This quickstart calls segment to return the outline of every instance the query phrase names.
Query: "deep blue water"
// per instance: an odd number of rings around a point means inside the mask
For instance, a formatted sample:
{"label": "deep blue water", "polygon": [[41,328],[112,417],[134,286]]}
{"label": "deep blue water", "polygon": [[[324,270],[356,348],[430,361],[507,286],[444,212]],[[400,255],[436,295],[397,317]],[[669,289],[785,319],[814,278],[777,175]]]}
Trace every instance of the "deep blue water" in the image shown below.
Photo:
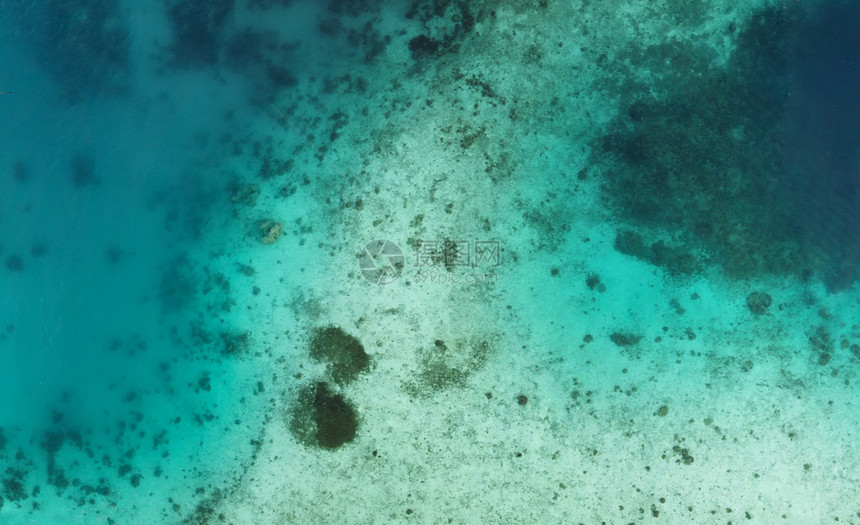
{"label": "deep blue water", "polygon": [[852,2],[836,2],[813,11],[809,18],[801,21],[791,39],[792,52],[789,56],[790,96],[786,122],[789,152],[785,188],[793,219],[811,242],[818,243],[834,254],[835,272],[849,279],[856,279],[856,268],[860,259],[860,171],[860,64],[860,7]]}

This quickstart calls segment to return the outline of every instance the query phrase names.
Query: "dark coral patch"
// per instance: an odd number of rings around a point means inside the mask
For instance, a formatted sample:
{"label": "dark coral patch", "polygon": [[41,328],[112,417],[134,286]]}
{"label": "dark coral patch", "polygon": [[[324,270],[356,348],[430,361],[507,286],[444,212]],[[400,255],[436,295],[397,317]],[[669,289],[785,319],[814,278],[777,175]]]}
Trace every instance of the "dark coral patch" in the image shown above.
{"label": "dark coral patch", "polygon": [[341,394],[337,392],[328,384],[324,382],[317,382],[306,386],[299,391],[295,405],[291,413],[290,429],[294,436],[303,444],[333,450],[355,439],[359,424],[358,413],[351,403]]}
{"label": "dark coral patch", "polygon": [[327,362],[329,370],[334,381],[340,385],[347,384],[355,379],[370,367],[370,359],[363,346],[357,338],[345,332],[340,327],[331,326],[315,329],[310,344],[310,354],[314,359]]}
{"label": "dark coral patch", "polygon": [[356,411],[342,395],[331,392],[327,384],[322,382],[317,384],[314,400],[314,419],[317,428],[316,435],[318,445],[323,448],[334,449],[354,440],[358,426],[358,419]]}

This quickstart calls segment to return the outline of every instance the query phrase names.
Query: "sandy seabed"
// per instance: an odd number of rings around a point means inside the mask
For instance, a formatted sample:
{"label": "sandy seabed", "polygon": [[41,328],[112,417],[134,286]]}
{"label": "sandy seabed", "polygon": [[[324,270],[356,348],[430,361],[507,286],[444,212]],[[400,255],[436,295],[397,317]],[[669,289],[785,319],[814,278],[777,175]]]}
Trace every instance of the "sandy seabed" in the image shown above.
{"label": "sandy seabed", "polygon": [[[858,523],[860,299],[850,235],[819,244],[801,224],[778,229],[781,191],[766,168],[776,125],[766,77],[745,74],[781,54],[785,26],[827,16],[775,2],[456,2],[171,2],[167,5],[78,1],[8,10],[2,21],[4,110],[0,226],[0,313],[0,393],[0,518],[3,524],[566,523]],[[804,156],[807,168],[823,170],[821,160]]]}

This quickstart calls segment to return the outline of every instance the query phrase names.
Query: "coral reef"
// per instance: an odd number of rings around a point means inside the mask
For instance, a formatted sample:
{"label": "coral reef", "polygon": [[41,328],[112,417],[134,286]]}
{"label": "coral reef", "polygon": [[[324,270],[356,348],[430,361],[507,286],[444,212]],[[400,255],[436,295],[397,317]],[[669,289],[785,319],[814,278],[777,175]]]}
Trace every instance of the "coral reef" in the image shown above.
{"label": "coral reef", "polygon": [[41,61],[64,91],[68,101],[77,102],[86,96],[103,93],[114,94],[125,92],[129,83],[130,65],[129,51],[130,41],[126,22],[122,16],[118,0],[50,0],[47,5],[44,32],[40,52]]}
{"label": "coral reef", "polygon": [[167,7],[168,18],[173,36],[173,44],[171,48],[172,64],[181,67],[196,67],[214,65],[219,61],[224,41],[224,30],[234,9],[235,0],[172,0]]}
{"label": "coral reef", "polygon": [[349,401],[341,394],[334,391],[328,383],[318,382],[303,387],[299,392],[294,405],[289,415],[290,419],[289,426],[292,433],[300,442],[307,446],[315,446],[331,450],[336,449],[349,442],[353,441],[357,433],[359,422],[358,413]]}
{"label": "coral reef", "polygon": [[280,221],[275,221],[271,219],[263,219],[259,225],[259,229],[261,237],[261,241],[265,244],[273,244],[279,239],[283,232],[284,224]]}
{"label": "coral reef", "polygon": [[749,294],[746,299],[746,303],[750,311],[757,316],[766,313],[772,302],[772,299],[770,295],[763,292],[757,291]]}
{"label": "coral reef", "polygon": [[363,346],[358,339],[335,326],[322,327],[314,330],[310,343],[310,354],[314,359],[328,362],[327,367],[333,380],[340,385],[344,385],[354,380],[362,373],[368,370],[370,366],[370,359]]}

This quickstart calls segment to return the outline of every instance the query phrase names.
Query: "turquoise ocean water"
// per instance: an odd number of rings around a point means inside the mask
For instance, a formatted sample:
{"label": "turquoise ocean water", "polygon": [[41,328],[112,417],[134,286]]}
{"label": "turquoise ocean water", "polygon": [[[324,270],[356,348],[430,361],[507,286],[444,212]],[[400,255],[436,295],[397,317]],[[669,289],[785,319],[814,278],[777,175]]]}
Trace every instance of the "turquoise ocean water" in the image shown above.
{"label": "turquoise ocean water", "polygon": [[567,523],[860,523],[860,395],[860,10],[851,2],[620,2],[604,5],[589,1],[181,0],[132,2],[116,0],[0,0],[0,524]]}

